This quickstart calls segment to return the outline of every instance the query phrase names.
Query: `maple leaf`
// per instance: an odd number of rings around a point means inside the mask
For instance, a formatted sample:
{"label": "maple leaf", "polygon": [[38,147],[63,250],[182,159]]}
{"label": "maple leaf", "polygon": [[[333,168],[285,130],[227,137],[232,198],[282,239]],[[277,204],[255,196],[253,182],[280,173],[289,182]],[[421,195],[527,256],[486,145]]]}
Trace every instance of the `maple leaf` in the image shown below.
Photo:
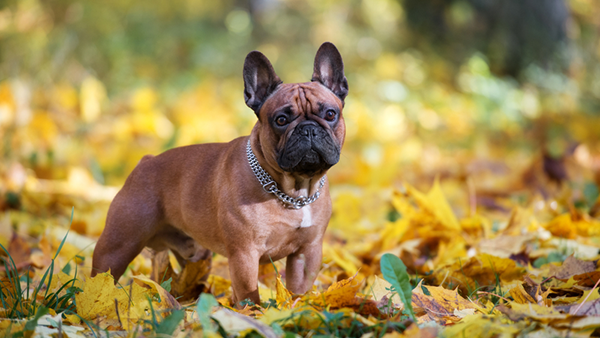
{"label": "maple leaf", "polygon": [[495,285],[499,279],[502,282],[509,282],[520,278],[525,272],[524,268],[517,267],[513,260],[506,258],[501,258],[485,254],[481,254],[464,261],[460,260],[448,266],[441,268],[436,276],[441,283],[444,279],[449,280],[453,283],[457,283],[463,292],[468,292],[475,289],[479,286],[486,286]]}
{"label": "maple leaf", "polygon": [[442,191],[439,183],[439,179],[436,179],[433,186],[429,192],[425,195],[409,185],[406,185],[407,191],[416,201],[417,205],[436,217],[437,220],[449,229],[458,231],[461,229],[458,221],[455,215],[445,197]]}
{"label": "maple leaf", "polygon": [[[278,304],[284,304],[288,302],[292,297],[292,293],[284,286],[280,275],[278,275],[276,281],[276,300]],[[286,305],[289,306],[291,305]]]}
{"label": "maple leaf", "polygon": [[169,299],[165,290],[160,290],[159,295],[166,301],[160,302],[153,300],[153,293],[148,291],[150,287],[154,292],[161,287],[143,276],[138,278],[146,288],[136,283],[120,288],[115,286],[113,277],[108,273],[102,273],[85,281],[83,285],[83,292],[76,294],[77,314],[84,319],[94,321],[98,318],[105,318],[111,320],[118,320],[126,329],[130,328],[140,320],[148,318],[150,309],[149,302],[152,302],[152,306],[154,310],[166,310],[170,309],[179,304],[171,297]]}
{"label": "maple leaf", "polygon": [[[419,322],[433,320],[441,324],[448,324],[457,322],[463,317],[458,315],[456,311],[461,311],[469,309],[478,309],[475,304],[465,299],[458,294],[457,290],[449,290],[441,287],[423,286],[420,283],[413,291],[413,302],[416,312],[426,315],[419,317]],[[429,294],[428,296],[422,291],[421,287],[425,288]]]}
{"label": "maple leaf", "polygon": [[313,302],[322,306],[328,306],[332,308],[340,308],[346,306],[351,306],[355,304],[355,298],[358,291],[364,283],[355,280],[356,275],[349,278],[339,281],[333,284],[323,293],[311,296]]}

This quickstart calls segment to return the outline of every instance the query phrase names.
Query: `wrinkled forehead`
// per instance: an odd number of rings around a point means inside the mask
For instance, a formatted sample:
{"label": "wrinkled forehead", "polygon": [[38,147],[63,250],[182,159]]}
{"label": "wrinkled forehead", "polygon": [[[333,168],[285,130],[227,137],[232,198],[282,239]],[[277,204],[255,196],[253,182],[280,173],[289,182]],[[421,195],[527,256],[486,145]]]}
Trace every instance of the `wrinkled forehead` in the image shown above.
{"label": "wrinkled forehead", "polygon": [[324,86],[316,82],[308,82],[304,83],[282,84],[264,104],[261,111],[270,111],[284,105],[291,105],[292,109],[297,112],[317,112],[324,106],[334,106],[330,108],[337,108],[340,112],[342,108],[342,101],[332,92]]}

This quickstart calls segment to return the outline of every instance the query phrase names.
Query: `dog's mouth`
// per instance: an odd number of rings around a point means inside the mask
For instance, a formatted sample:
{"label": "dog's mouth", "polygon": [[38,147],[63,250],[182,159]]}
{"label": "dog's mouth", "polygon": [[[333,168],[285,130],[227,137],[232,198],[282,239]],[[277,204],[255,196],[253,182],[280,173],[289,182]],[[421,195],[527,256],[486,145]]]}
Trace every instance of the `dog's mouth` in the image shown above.
{"label": "dog's mouth", "polygon": [[325,161],[315,150],[311,149],[304,155],[298,164],[288,170],[284,168],[284,170],[305,175],[312,176],[317,173],[325,171],[329,169],[334,163],[330,164]]}
{"label": "dog's mouth", "polygon": [[329,134],[320,126],[313,126],[312,124],[306,128],[298,127],[290,137],[280,155],[277,161],[280,167],[284,170],[293,173],[310,176],[326,171],[339,161],[340,151],[339,147],[333,140]]}

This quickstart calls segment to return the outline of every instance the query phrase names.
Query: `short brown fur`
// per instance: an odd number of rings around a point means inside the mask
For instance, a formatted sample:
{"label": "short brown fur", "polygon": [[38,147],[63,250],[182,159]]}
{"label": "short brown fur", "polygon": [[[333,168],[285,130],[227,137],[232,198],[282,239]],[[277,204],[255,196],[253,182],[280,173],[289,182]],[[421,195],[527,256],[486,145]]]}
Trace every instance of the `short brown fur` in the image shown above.
{"label": "short brown fur", "polygon": [[[159,251],[171,248],[182,260],[195,261],[206,254],[206,249],[228,257],[235,303],[248,299],[256,303],[260,302],[257,285],[258,266],[287,257],[286,280],[288,289],[295,293],[304,293],[311,288],[321,265],[323,236],[331,215],[331,204],[327,180],[319,198],[307,207],[312,221],[311,226],[300,227],[307,211],[285,207],[274,195],[265,192],[252,171],[246,156],[246,146],[248,139],[261,166],[273,177],[281,190],[292,197],[313,195],[318,189],[320,181],[326,170],[309,175],[282,170],[278,163],[278,156],[298,125],[310,119],[322,127],[340,149],[344,141],[345,131],[342,113],[344,93],[341,97],[320,82],[288,84],[274,84],[279,78],[272,72],[268,85],[275,88],[263,97],[251,97],[253,104],[258,106],[258,120],[250,135],[238,138],[228,143],[193,145],[172,149],[157,156],[146,155],[132,172],[110,206],[105,229],[96,246],[93,258],[93,273],[110,270],[117,281],[130,262],[147,246]],[[289,106],[294,116],[284,134],[278,135],[270,124],[271,118],[282,106]],[[324,101],[340,113],[334,128],[324,119],[320,106]],[[256,85],[247,79],[247,86]]]}

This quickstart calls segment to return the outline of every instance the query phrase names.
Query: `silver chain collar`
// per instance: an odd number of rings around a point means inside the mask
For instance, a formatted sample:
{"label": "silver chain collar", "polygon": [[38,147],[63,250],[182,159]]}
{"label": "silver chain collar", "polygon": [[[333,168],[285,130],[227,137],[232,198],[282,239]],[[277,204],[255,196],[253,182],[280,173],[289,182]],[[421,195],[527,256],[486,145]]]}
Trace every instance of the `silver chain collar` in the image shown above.
{"label": "silver chain collar", "polygon": [[309,197],[301,196],[294,198],[279,190],[277,184],[273,179],[260,165],[251,148],[250,140],[248,140],[246,150],[248,161],[255,176],[266,192],[274,194],[285,206],[295,209],[299,209],[316,201],[320,196],[319,190],[324,187],[326,176],[323,176],[319,182],[319,187],[316,193]]}

